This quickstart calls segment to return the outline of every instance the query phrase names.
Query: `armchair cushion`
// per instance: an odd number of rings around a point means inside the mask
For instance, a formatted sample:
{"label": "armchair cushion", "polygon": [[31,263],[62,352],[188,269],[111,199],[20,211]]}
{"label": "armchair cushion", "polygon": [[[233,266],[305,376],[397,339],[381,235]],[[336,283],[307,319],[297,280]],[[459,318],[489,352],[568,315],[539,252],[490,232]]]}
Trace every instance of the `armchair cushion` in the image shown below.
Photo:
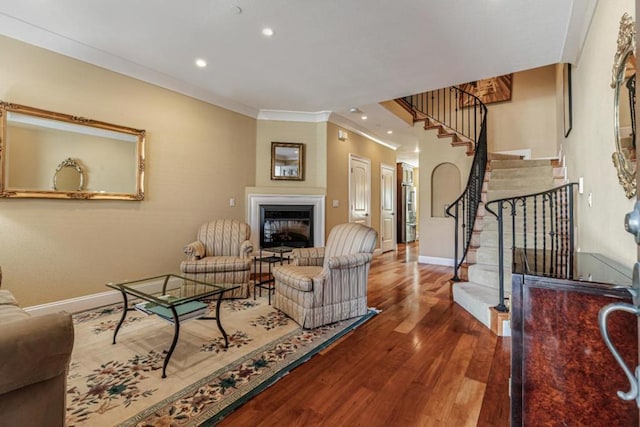
{"label": "armchair cushion", "polygon": [[285,283],[292,288],[301,291],[309,292],[309,291],[313,290],[313,278],[321,274],[323,269],[322,267],[312,266],[299,266],[291,265],[289,266],[275,267],[273,273],[275,280]]}
{"label": "armchair cushion", "polygon": [[184,261],[181,264],[181,271],[185,273],[221,272],[238,271],[250,270],[251,259],[234,256],[219,256],[217,257],[206,257],[201,259]]}

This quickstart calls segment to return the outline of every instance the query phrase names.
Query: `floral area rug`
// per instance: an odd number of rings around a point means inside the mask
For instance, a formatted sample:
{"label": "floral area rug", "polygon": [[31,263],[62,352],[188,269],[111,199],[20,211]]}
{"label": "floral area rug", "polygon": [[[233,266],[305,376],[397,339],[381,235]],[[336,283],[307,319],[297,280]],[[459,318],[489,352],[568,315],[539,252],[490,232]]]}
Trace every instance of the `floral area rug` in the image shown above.
{"label": "floral area rug", "polygon": [[[229,347],[225,349],[222,334],[218,331],[215,320],[191,319],[181,323],[179,340],[167,367],[167,378],[161,379],[164,358],[173,338],[174,326],[158,316],[129,311],[118,334],[116,345],[112,344],[113,334],[122,314],[122,305],[110,306],[74,315],[75,341],[67,384],[67,426],[195,426],[205,423],[211,425],[313,355],[376,314],[372,309],[368,315],[307,331],[268,304],[265,298],[222,301],[220,320],[229,337]],[[215,310],[215,302],[209,308]]]}

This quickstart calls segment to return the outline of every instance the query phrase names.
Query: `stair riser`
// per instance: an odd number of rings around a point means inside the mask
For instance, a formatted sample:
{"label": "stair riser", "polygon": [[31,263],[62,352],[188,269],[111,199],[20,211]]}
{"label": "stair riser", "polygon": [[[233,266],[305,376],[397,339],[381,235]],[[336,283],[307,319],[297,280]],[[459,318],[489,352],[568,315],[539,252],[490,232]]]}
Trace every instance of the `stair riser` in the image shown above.
{"label": "stair riser", "polygon": [[552,163],[548,160],[492,160],[491,163],[492,170],[503,169],[525,168],[530,167],[548,166]]}
{"label": "stair riser", "polygon": [[[476,264],[469,267],[468,275],[469,277],[469,282],[477,283],[490,288],[499,289],[499,276],[497,268],[491,270],[480,268],[481,264]],[[509,293],[511,288],[511,274],[510,263],[509,267],[504,269],[504,274],[505,294]]]}
{"label": "stair riser", "polygon": [[525,168],[503,169],[497,169],[492,171],[491,178],[492,180],[499,179],[523,179],[530,178],[549,177],[553,176],[553,168],[549,165],[544,166]]}
{"label": "stair riser", "polygon": [[545,191],[554,187],[552,177],[532,178],[534,177],[526,179],[504,179],[496,180],[492,179],[488,184],[488,192],[507,190],[522,190],[520,194],[529,194],[541,191]]}
{"label": "stair riser", "polygon": [[[475,263],[479,264],[492,265],[497,266],[499,261],[497,247],[491,247],[483,246],[475,252]],[[504,263],[510,265],[512,261],[512,251],[506,250],[504,253]]]}

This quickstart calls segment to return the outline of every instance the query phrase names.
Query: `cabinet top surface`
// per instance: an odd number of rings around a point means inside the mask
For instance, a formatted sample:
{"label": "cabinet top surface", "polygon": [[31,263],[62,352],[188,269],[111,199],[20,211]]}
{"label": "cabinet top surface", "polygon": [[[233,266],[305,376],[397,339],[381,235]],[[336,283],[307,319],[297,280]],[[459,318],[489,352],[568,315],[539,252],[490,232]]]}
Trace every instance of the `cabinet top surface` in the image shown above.
{"label": "cabinet top surface", "polygon": [[583,252],[563,253],[553,251],[527,250],[516,248],[514,256],[513,273],[534,276],[540,276],[555,279],[561,279],[587,283],[615,285],[630,288],[632,279],[632,267],[623,265],[600,254]]}

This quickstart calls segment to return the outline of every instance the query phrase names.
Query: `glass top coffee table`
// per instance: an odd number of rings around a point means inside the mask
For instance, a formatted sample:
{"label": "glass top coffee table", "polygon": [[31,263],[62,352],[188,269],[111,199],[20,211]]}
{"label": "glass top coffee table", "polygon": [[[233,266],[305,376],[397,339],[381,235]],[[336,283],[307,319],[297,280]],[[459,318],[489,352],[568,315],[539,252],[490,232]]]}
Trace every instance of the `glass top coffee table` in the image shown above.
{"label": "glass top coffee table", "polygon": [[[114,332],[113,339],[115,345],[118,332],[124,321],[128,311],[136,309],[147,314],[155,314],[174,325],[174,337],[163,363],[162,378],[166,378],[166,368],[177,343],[179,335],[180,322],[193,318],[216,320],[217,326],[225,341],[225,348],[228,348],[228,338],[220,321],[220,307],[223,293],[234,289],[239,286],[224,287],[197,281],[172,274],[167,274],[161,276],[119,283],[109,283],[105,285],[121,292],[124,301],[123,314]],[[217,299],[215,317],[205,316],[208,312],[208,304],[202,301]],[[129,308],[128,296],[142,300]]]}

